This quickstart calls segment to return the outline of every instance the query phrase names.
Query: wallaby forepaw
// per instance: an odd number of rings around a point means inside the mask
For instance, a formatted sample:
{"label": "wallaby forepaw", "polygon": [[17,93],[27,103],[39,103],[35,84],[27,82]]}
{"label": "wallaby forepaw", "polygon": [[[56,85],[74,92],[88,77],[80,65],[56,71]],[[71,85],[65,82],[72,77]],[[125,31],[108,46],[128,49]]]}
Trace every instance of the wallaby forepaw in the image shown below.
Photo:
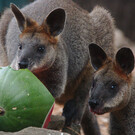
{"label": "wallaby forepaw", "polygon": [[77,104],[75,100],[69,100],[65,105],[63,109],[63,114],[62,114],[65,118],[65,124],[66,126],[70,126],[72,122],[76,124],[80,124],[81,120],[81,116],[79,116],[80,112],[79,114],[80,109],[79,109]]}

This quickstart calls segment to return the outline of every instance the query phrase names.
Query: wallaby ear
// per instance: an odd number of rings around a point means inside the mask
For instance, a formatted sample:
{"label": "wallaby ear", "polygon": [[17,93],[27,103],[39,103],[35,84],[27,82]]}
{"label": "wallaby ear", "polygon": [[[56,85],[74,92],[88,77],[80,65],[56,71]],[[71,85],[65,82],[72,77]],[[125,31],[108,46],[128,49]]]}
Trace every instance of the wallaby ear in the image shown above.
{"label": "wallaby ear", "polygon": [[89,45],[89,49],[90,55],[91,63],[95,70],[97,70],[101,67],[102,67],[107,58],[107,56],[103,49],[97,45],[92,43],[92,44]]}
{"label": "wallaby ear", "polygon": [[52,36],[58,36],[62,31],[64,27],[65,21],[65,15],[66,17],[64,9],[59,8],[57,9],[56,9],[50,13],[46,19],[46,22],[45,22],[49,28],[49,32],[51,35]]}
{"label": "wallaby ear", "polygon": [[131,73],[134,68],[134,56],[131,50],[132,49],[126,48],[122,48],[117,52],[116,57],[116,64],[118,64],[123,71],[127,74]]}
{"label": "wallaby ear", "polygon": [[16,19],[21,32],[23,31],[25,26],[25,22],[26,20],[24,16],[16,5],[12,4],[10,4],[10,7]]}
{"label": "wallaby ear", "polygon": [[27,27],[29,27],[33,25],[34,23],[35,25],[35,22],[29,18],[25,18],[25,16],[23,14],[16,5],[12,4],[10,4],[10,7],[17,21],[19,28],[21,32]]}

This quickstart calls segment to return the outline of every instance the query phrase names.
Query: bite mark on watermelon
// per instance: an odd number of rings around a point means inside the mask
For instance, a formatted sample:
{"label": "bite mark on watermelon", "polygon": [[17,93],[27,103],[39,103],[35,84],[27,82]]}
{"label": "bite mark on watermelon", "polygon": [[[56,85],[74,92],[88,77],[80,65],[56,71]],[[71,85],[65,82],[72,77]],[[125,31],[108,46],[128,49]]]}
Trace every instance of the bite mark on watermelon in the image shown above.
{"label": "bite mark on watermelon", "polygon": [[54,107],[54,103],[51,108],[46,117],[42,127],[45,128],[47,128],[49,123],[51,120],[51,115],[53,111]]}

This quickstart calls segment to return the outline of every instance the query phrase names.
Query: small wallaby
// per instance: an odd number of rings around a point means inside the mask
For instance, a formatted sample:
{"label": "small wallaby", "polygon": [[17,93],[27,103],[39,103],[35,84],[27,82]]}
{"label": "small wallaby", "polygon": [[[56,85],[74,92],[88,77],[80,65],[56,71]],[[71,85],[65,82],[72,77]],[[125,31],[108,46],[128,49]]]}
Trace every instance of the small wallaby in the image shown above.
{"label": "small wallaby", "polygon": [[132,77],[132,72],[134,68],[134,56],[130,48],[122,48],[116,53],[115,57],[110,57],[110,55],[106,54],[104,50],[99,46],[95,44],[91,44],[89,47],[91,62],[93,66],[96,71],[94,75],[93,82],[91,88],[91,90],[89,104],[91,108],[91,111],[95,113],[100,115],[105,113],[110,112],[110,134],[113,135],[135,135],[135,87],[134,83],[135,79],[133,78]]}
{"label": "small wallaby", "polygon": [[[101,133],[99,133],[98,128],[95,117],[89,110],[88,105],[89,91],[92,84],[88,81],[92,78],[93,70],[89,61],[89,56],[88,45],[93,42],[95,42],[98,44],[103,45],[111,50],[113,50],[113,39],[114,27],[113,20],[110,14],[104,9],[100,7],[96,7],[90,14],[86,11],[82,9],[70,0],[36,0],[36,1],[26,6],[20,10],[19,8],[12,4],[11,7],[11,11],[9,10],[4,13],[0,21],[0,27],[1,31],[0,40],[0,47],[5,51],[6,57],[0,56],[0,58],[5,59],[7,58],[6,63],[2,62],[2,60],[0,64],[3,65],[11,64],[13,68],[18,69],[23,68],[27,68],[33,72],[44,84],[55,98],[57,103],[65,104],[63,111],[63,114],[66,118],[66,125],[70,125],[71,122],[80,123],[81,121],[85,134],[97,135]],[[5,25],[1,25],[4,23],[5,21]],[[110,54],[113,55],[113,51]]]}

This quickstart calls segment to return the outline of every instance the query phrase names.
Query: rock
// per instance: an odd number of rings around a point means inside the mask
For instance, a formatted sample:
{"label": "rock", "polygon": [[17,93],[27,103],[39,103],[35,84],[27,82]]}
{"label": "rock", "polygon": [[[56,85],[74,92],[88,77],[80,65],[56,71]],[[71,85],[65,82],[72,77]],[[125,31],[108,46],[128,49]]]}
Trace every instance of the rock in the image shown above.
{"label": "rock", "polygon": [[47,129],[39,128],[32,127],[28,127],[28,128],[22,130],[18,132],[12,133],[4,132],[0,132],[0,135],[69,135],[69,134],[57,131]]}
{"label": "rock", "polygon": [[64,132],[68,133],[72,135],[80,135],[80,131],[81,127],[79,124],[76,124],[72,123],[70,127],[64,126],[65,127],[61,130]]}
{"label": "rock", "polygon": [[[80,125],[74,124],[73,124],[69,127],[64,126],[65,122],[65,118],[62,116],[56,115],[52,115],[51,118],[51,120],[48,126],[49,129],[39,128],[33,127],[29,127],[17,132],[12,133],[8,132],[0,132],[0,135],[76,135],[80,134]],[[59,132],[61,130],[64,132]],[[52,129],[54,130],[49,130]],[[66,132],[68,133],[63,133]],[[57,130],[59,131],[56,131]]]}
{"label": "rock", "polygon": [[64,132],[68,133],[72,135],[76,135],[80,134],[80,130],[81,126],[78,124],[76,124],[72,123],[70,127],[64,126],[65,122],[65,118],[62,116],[56,115],[52,115],[51,118],[51,120],[48,126],[49,129],[58,130],[62,130]]}
{"label": "rock", "polygon": [[52,115],[51,118],[51,120],[48,126],[48,129],[59,130],[61,130],[64,126],[65,122],[65,118],[63,116],[57,115]]}

